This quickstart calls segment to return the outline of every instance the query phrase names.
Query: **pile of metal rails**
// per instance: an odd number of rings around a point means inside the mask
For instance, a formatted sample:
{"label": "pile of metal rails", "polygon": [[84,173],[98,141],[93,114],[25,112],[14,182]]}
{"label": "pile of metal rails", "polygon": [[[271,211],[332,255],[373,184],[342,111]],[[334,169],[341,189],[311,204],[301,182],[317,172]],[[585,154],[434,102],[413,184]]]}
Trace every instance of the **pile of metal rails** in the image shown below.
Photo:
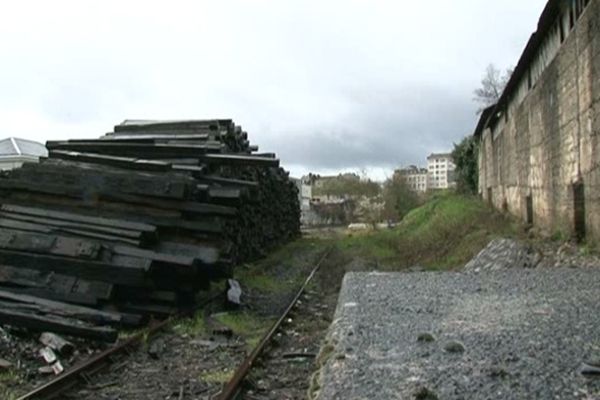
{"label": "pile of metal rails", "polygon": [[2,173],[0,183],[0,323],[103,340],[115,340],[118,326],[139,325],[151,316],[161,317],[193,305],[198,292],[207,288],[211,281],[231,275],[233,265],[260,257],[273,248],[299,235],[299,209],[297,188],[282,168],[274,154],[257,154],[258,148],[250,145],[247,134],[231,120],[151,121],[127,120],[100,138],[47,142],[49,156],[38,163],[24,164],[22,168]]}

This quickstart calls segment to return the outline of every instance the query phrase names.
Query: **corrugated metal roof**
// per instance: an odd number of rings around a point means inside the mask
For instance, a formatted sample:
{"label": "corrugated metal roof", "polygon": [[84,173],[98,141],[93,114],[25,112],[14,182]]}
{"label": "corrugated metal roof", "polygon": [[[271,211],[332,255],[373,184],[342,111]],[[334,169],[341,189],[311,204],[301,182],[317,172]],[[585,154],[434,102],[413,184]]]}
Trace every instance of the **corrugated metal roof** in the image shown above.
{"label": "corrugated metal roof", "polygon": [[18,138],[11,137],[0,140],[0,156],[13,156],[24,155],[40,157],[44,157],[48,155],[46,147],[42,144],[37,142]]}

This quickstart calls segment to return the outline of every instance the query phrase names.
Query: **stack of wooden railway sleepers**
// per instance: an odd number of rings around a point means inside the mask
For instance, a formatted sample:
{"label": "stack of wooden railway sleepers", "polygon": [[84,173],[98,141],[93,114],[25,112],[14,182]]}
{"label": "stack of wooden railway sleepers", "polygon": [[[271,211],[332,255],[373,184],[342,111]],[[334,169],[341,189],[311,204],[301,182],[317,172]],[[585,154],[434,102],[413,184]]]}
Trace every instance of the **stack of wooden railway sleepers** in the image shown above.
{"label": "stack of wooden railway sleepers", "polygon": [[215,280],[230,275],[235,264],[256,259],[274,247],[295,237],[299,232],[299,208],[297,190],[273,154],[257,154],[258,148],[250,145],[247,134],[230,120],[196,120],[192,121],[126,121],[101,138],[47,142],[49,156],[38,163],[30,163],[0,176],[0,323],[100,339],[114,340],[118,326],[138,325],[150,316],[162,317],[194,304],[197,293]]}

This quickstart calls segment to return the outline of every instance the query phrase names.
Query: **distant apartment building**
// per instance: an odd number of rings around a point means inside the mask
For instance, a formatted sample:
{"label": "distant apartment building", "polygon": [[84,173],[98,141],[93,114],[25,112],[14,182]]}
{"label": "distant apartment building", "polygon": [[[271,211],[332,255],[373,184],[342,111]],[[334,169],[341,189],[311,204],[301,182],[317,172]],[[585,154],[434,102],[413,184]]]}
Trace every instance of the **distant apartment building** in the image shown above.
{"label": "distant apartment building", "polygon": [[9,170],[21,167],[24,162],[38,162],[40,157],[46,157],[48,154],[46,147],[42,144],[37,142],[13,137],[11,137],[0,140],[0,170]]}
{"label": "distant apartment building", "polygon": [[455,180],[454,176],[455,166],[451,154],[445,153],[437,154],[433,153],[427,158],[428,162],[428,182],[427,184],[428,190],[445,189],[455,186]]}
{"label": "distant apartment building", "polygon": [[394,171],[395,178],[396,177],[403,179],[406,183],[413,191],[418,192],[426,192],[428,187],[428,170],[425,168],[420,168],[416,166],[412,165],[411,166]]}

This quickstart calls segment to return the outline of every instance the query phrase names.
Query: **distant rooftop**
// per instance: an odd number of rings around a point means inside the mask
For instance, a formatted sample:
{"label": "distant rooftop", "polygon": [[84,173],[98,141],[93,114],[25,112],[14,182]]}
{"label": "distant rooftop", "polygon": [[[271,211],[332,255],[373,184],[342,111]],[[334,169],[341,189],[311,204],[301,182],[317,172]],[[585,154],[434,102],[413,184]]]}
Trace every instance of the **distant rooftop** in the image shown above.
{"label": "distant rooftop", "polygon": [[433,154],[429,155],[427,159],[444,158],[452,158],[452,155],[449,153],[431,153]]}
{"label": "distant rooftop", "polygon": [[23,156],[45,157],[49,154],[46,148],[43,144],[34,141],[18,138],[10,137],[5,139],[0,140],[0,157],[5,156],[18,156],[25,155]]}

